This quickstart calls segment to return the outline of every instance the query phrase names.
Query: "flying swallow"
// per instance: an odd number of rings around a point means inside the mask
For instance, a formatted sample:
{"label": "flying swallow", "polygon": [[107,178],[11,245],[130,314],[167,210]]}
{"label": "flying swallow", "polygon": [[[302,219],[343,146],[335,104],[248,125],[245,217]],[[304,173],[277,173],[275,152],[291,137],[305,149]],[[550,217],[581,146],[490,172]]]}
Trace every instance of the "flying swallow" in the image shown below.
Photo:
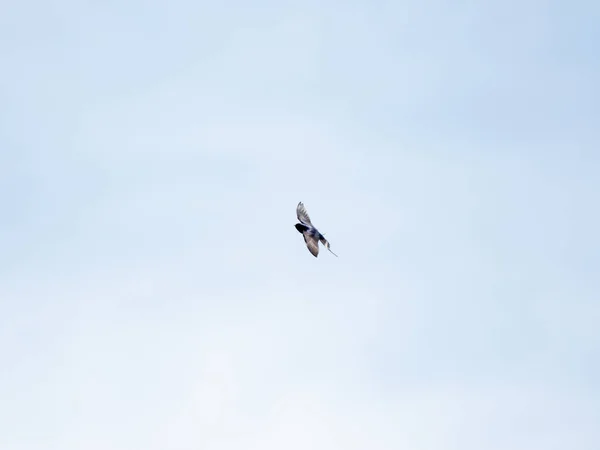
{"label": "flying swallow", "polygon": [[331,251],[329,242],[325,238],[313,225],[309,216],[302,202],[300,202],[297,207],[297,216],[300,223],[295,224],[295,228],[302,234],[308,249],[316,258],[319,252],[319,247],[318,245],[319,241],[333,254],[337,257],[335,253]]}

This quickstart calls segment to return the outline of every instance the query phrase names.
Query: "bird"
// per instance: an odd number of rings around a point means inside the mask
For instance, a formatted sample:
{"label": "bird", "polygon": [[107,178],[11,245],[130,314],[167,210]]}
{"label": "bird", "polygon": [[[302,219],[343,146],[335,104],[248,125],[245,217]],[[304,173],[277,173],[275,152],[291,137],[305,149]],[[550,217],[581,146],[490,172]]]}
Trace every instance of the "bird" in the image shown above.
{"label": "bird", "polygon": [[302,202],[299,202],[296,210],[298,219],[300,223],[295,224],[295,228],[302,234],[308,249],[313,256],[317,257],[319,252],[319,240],[334,256],[338,257],[330,248],[330,243],[325,239],[324,235],[317,230],[312,223],[305,207]]}

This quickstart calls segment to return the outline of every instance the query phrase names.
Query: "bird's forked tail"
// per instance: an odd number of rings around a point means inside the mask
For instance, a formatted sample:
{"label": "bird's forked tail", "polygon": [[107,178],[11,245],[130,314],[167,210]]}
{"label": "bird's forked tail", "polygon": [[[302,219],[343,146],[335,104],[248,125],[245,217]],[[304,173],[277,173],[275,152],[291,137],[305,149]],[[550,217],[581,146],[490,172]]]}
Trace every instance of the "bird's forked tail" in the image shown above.
{"label": "bird's forked tail", "polygon": [[333,252],[330,248],[330,245],[328,241],[323,237],[322,236],[321,241],[326,247],[334,256],[338,257],[338,255]]}

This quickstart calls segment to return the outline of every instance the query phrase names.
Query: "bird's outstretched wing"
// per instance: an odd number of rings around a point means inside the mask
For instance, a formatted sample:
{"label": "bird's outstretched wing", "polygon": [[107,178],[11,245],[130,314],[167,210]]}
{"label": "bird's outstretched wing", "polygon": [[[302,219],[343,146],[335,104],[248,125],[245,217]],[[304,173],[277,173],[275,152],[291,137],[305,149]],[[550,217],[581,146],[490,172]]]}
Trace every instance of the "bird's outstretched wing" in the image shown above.
{"label": "bird's outstretched wing", "polygon": [[300,202],[297,207],[297,214],[298,220],[304,224],[311,225],[312,227],[312,224],[309,216],[302,202]]}
{"label": "bird's outstretched wing", "polygon": [[319,252],[318,242],[317,238],[306,233],[302,233],[307,247],[313,256],[317,257]]}

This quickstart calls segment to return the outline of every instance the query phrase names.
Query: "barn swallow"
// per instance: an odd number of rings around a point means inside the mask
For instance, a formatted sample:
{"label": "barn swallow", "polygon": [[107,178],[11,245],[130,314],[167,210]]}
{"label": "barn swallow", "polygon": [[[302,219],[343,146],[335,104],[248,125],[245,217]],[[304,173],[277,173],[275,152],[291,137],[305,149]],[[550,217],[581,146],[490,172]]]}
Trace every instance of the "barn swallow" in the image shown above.
{"label": "barn swallow", "polygon": [[314,226],[302,202],[300,202],[297,207],[297,216],[300,223],[295,224],[295,228],[302,234],[308,249],[316,258],[319,252],[319,247],[318,245],[319,241],[333,254],[337,257],[335,253],[331,251],[329,242],[325,239],[324,235],[319,232]]}

